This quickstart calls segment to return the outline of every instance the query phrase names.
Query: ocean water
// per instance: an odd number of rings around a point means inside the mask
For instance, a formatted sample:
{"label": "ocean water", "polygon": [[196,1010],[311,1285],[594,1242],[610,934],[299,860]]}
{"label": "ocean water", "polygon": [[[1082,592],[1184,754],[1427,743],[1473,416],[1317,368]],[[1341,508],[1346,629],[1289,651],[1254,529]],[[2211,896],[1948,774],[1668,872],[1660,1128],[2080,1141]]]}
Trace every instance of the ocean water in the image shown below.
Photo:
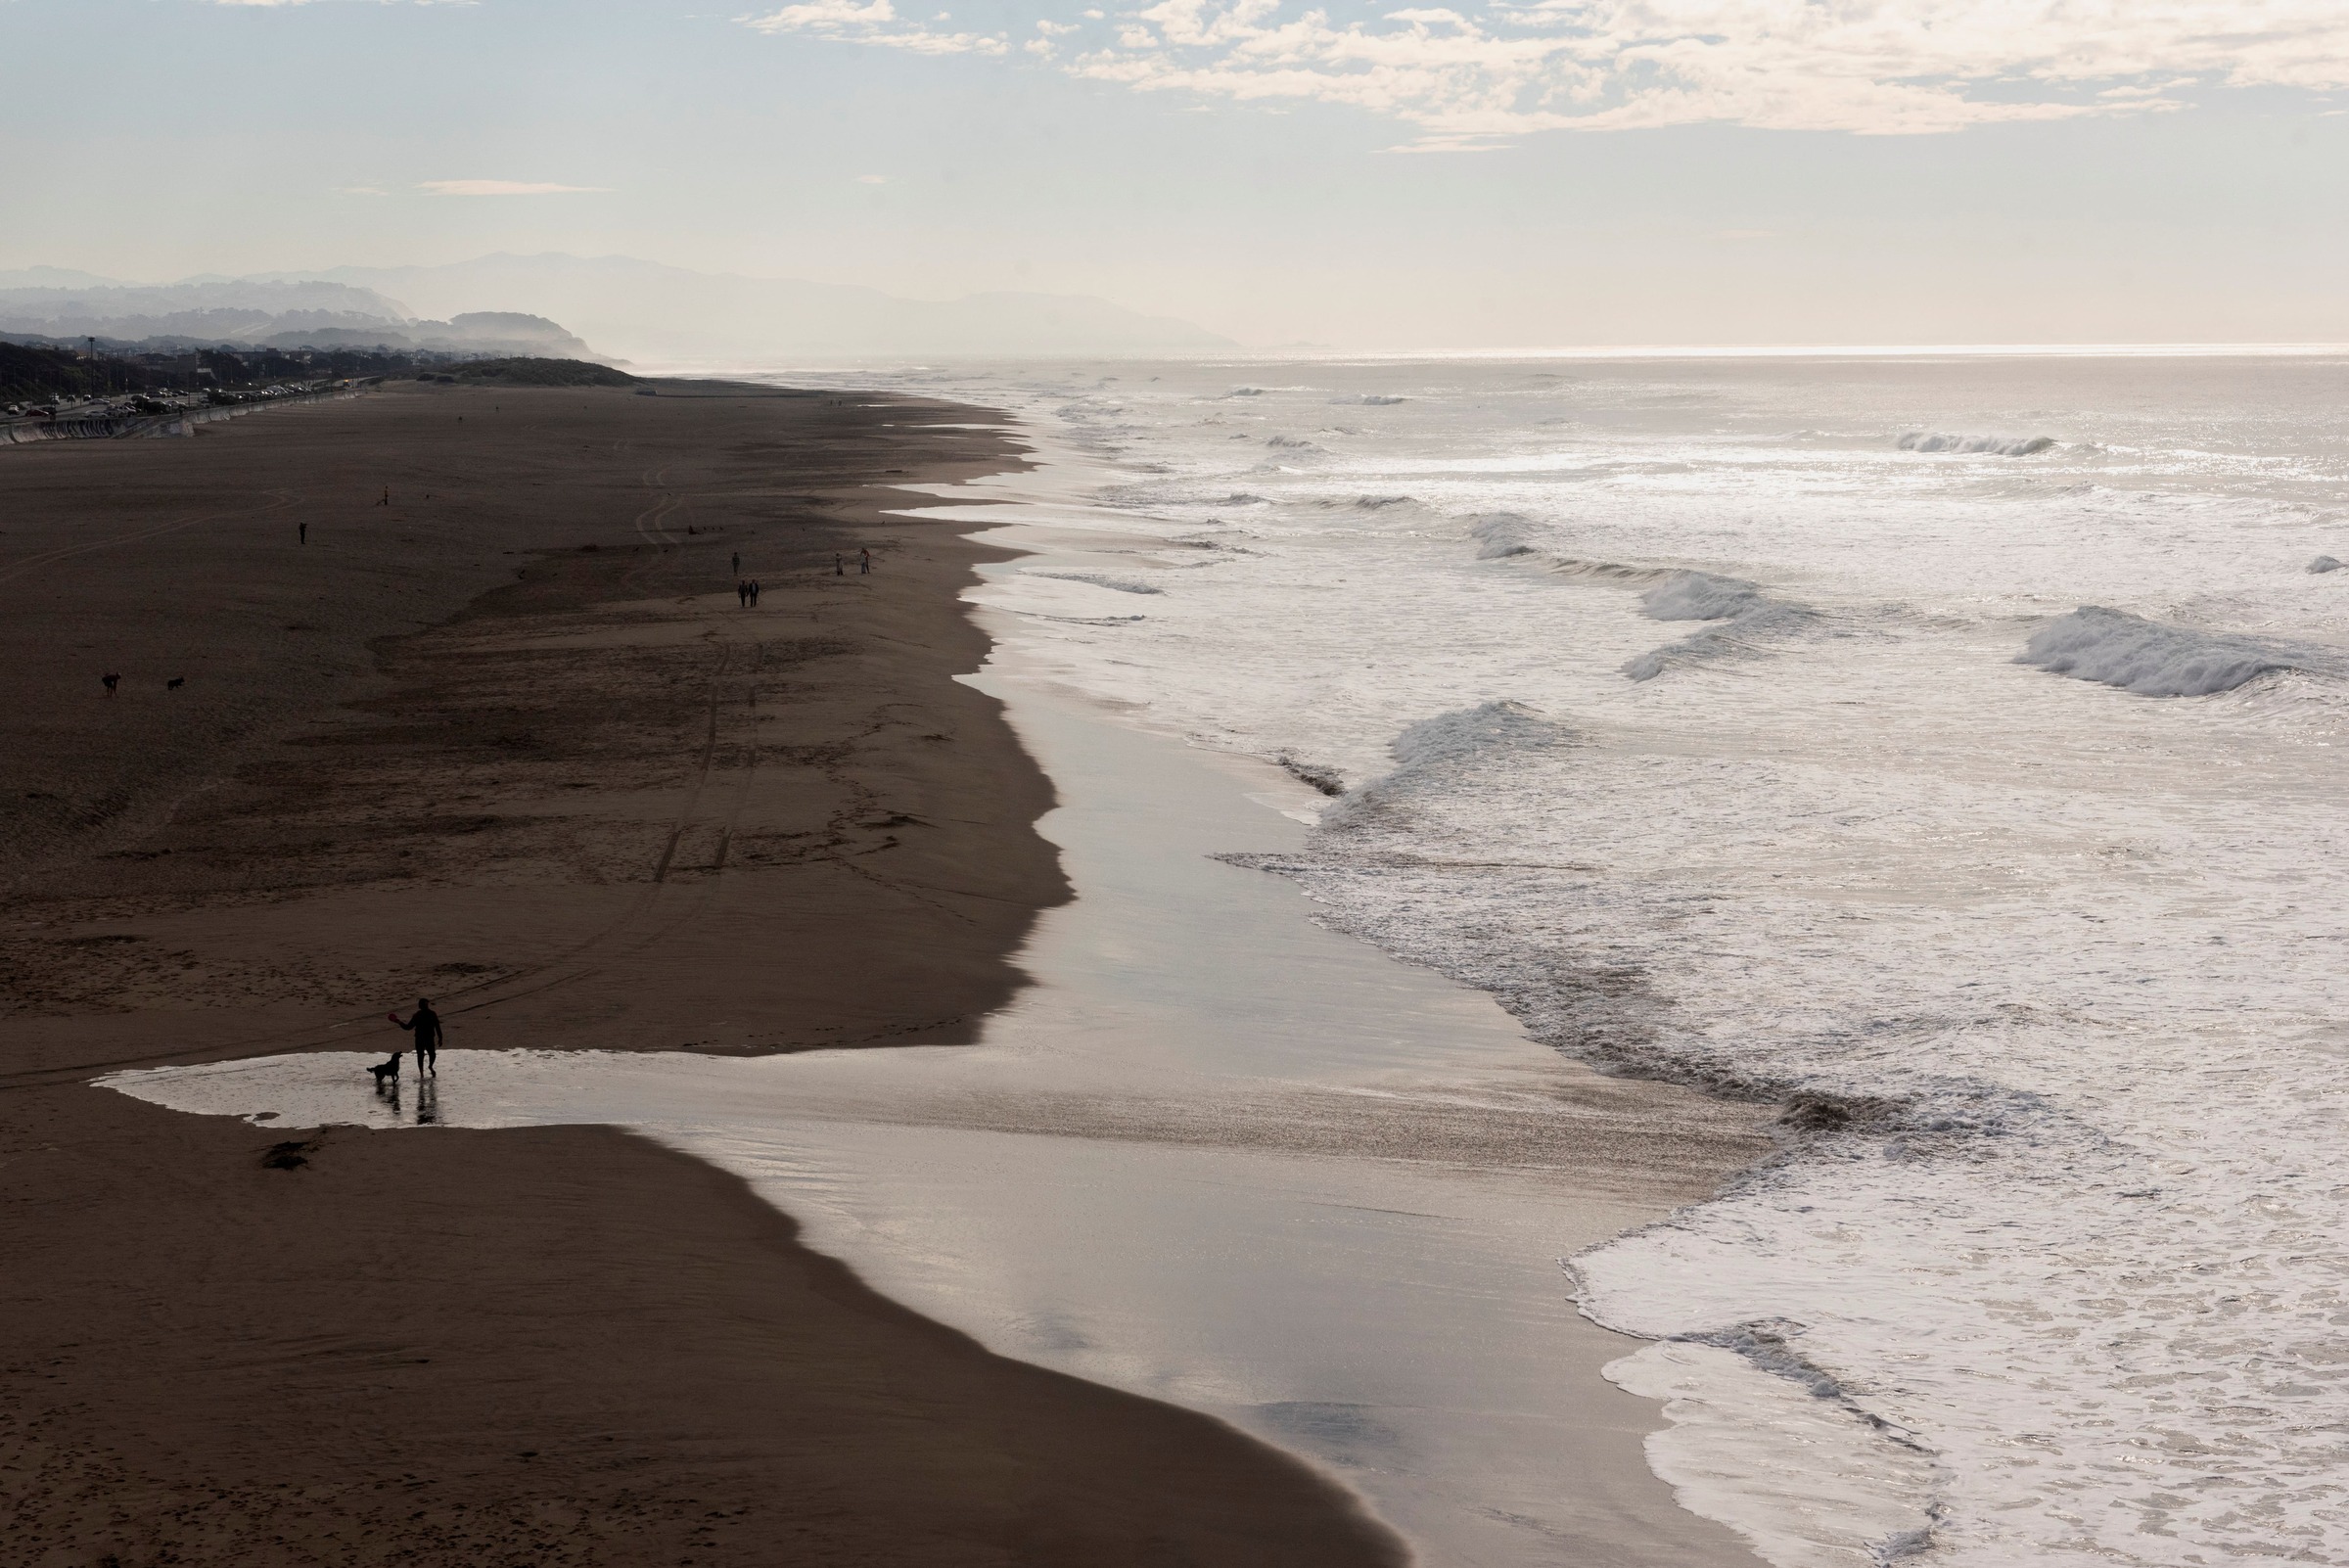
{"label": "ocean water", "polygon": [[2349,361],[2324,357],[1945,357],[1333,361],[1005,367],[856,378],[849,384],[952,393],[1013,412],[1052,462],[1008,493],[1064,542],[978,589],[1026,665],[1197,745],[1278,761],[1327,800],[1302,849],[1249,860],[1299,883],[1331,925],[1492,993],[1543,1042],[1607,1069],[1794,1101],[1801,1129],[1785,1154],[1718,1198],[1572,1261],[1584,1313],[1654,1342],[1609,1374],[1670,1405],[1649,1459],[1690,1508],[1726,1520],[1787,1568],[1854,1558],[1814,1526],[1831,1519],[1868,1554],[1977,1565],[2349,1560]]}

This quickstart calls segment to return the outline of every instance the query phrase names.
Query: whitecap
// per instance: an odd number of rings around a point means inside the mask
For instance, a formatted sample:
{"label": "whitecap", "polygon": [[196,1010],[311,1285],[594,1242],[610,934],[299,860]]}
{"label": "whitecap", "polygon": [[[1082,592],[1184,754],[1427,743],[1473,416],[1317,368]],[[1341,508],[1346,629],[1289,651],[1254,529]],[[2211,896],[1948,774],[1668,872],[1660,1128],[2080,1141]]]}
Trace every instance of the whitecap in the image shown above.
{"label": "whitecap", "polygon": [[1097,574],[1043,572],[1031,572],[1023,575],[1034,577],[1085,583],[1125,593],[1140,595],[1162,595],[1165,589],[1148,583]]}
{"label": "whitecap", "polygon": [[2283,650],[2249,639],[2158,623],[2101,606],[2083,606],[2036,630],[2015,662],[2147,696],[2164,697],[2203,696],[2232,690],[2267,672],[2296,668],[2293,658]]}
{"label": "whitecap", "polygon": [[2056,445],[2052,438],[2041,437],[2022,438],[1927,432],[1911,432],[1902,435],[1897,443],[1901,449],[1928,453],[1954,453],[2015,456],[2033,455]]}

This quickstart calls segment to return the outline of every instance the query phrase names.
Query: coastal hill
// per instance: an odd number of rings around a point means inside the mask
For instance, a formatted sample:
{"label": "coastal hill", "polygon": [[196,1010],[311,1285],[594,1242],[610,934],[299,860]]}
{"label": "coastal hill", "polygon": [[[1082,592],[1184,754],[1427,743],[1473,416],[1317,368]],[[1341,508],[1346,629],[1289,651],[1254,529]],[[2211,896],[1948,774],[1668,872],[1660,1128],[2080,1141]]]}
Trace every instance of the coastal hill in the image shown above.
{"label": "coastal hill", "polygon": [[0,273],[0,334],[77,346],[86,338],[158,347],[229,346],[275,348],[362,348],[565,358],[597,358],[590,346],[552,320],[521,312],[461,310],[444,319],[420,319],[403,303],[375,291],[340,282],[204,278],[160,286],[130,284],[51,268]]}
{"label": "coastal hill", "polygon": [[1236,345],[1186,321],[1135,312],[1095,297],[991,292],[950,300],[904,300],[868,287],[692,271],[625,256],[495,255],[432,267],[341,267],[310,273],[274,274],[279,282],[325,280],[394,297],[417,310],[439,312],[492,307],[553,317],[615,357],[653,364],[732,367],[920,358],[1139,355],[1227,349]]}

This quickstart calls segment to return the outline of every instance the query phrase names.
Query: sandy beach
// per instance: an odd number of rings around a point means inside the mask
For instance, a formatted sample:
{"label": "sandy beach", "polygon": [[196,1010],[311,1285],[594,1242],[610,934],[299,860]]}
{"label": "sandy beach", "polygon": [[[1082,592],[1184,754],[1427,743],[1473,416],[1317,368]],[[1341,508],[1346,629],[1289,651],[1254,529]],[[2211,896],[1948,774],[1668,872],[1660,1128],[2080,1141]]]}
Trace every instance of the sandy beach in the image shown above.
{"label": "sandy beach", "polygon": [[[612,1129],[300,1134],[169,1112],[86,1085],[107,1069],[402,1042],[383,1011],[434,996],[455,1046],[778,1052],[818,1045],[958,1042],[1019,985],[1008,957],[1064,883],[1033,822],[1051,793],[986,698],[954,681],[984,646],[953,597],[985,553],[944,527],[883,517],[891,481],[941,483],[1018,459],[983,410],[664,386],[662,392],[411,390],[272,412],[177,441],[53,443],[0,463],[7,927],[0,1134],[11,1257],[0,1313],[0,1437],[10,1535],[37,1562],[1394,1562],[1402,1549],[1340,1487],[1223,1423],[1001,1358],[873,1294],[731,1176]],[[756,611],[737,601],[734,553],[764,589]]]}

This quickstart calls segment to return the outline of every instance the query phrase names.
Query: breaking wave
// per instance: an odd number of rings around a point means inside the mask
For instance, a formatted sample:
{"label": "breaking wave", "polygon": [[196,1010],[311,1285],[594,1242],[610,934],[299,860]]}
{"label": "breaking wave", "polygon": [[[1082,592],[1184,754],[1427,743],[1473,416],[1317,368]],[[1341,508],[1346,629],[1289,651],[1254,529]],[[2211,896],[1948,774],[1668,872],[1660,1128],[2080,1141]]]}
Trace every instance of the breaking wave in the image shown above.
{"label": "breaking wave", "polygon": [[1642,613],[1657,621],[1719,623],[1666,646],[1640,654],[1619,668],[1634,681],[1650,680],[1678,665],[1744,651],[1761,638],[1789,633],[1817,619],[1804,607],[1769,598],[1755,582],[1694,570],[1637,566],[1582,558],[1558,550],[1555,530],[1519,513],[1496,513],[1478,517],[1469,528],[1481,560],[1530,558],[1553,573],[1639,588]]}
{"label": "breaking wave", "polygon": [[2035,632],[2014,662],[2153,697],[2193,697],[2230,691],[2267,672],[2297,668],[2296,661],[2280,648],[2248,639],[2161,623],[2105,607],[2084,606],[2048,623]]}
{"label": "breaking wave", "polygon": [[1641,595],[1643,613],[1658,621],[1713,621],[1744,617],[1771,606],[1753,582],[1693,571],[1679,572]]}
{"label": "breaking wave", "polygon": [[2342,569],[2343,563],[2328,555],[2319,555],[2311,561],[2306,570],[2309,574],[2316,575],[2330,573]]}
{"label": "breaking wave", "polygon": [[1641,595],[1642,612],[1654,620],[1719,623],[1670,645],[1639,654],[1620,667],[1623,674],[1635,681],[1653,679],[1675,666],[1744,651],[1759,638],[1790,632],[1816,619],[1811,610],[1766,597],[1755,582],[1695,571],[1673,572]]}
{"label": "breaking wave", "polygon": [[1582,558],[1558,550],[1555,530],[1516,513],[1497,513],[1484,515],[1473,522],[1468,532],[1478,545],[1478,558],[1483,560],[1533,557],[1548,570],[1569,576],[1595,577],[1630,584],[1658,582],[1674,575],[1670,569],[1646,568]]}
{"label": "breaking wave", "polygon": [[1900,436],[1898,442],[1899,449],[1934,453],[1962,453],[2012,456],[2034,455],[2057,444],[2051,437],[2018,438],[1924,432],[1912,432]]}
{"label": "breaking wave", "polygon": [[1403,728],[1389,748],[1399,770],[1419,770],[1453,765],[1498,752],[1545,749],[1571,741],[1572,731],[1525,704],[1497,699],[1473,708],[1445,713]]}
{"label": "breaking wave", "polygon": [[1023,575],[1040,578],[1087,583],[1120,592],[1140,595],[1160,595],[1164,589],[1148,583],[1102,575],[1080,573],[1034,572]]}

